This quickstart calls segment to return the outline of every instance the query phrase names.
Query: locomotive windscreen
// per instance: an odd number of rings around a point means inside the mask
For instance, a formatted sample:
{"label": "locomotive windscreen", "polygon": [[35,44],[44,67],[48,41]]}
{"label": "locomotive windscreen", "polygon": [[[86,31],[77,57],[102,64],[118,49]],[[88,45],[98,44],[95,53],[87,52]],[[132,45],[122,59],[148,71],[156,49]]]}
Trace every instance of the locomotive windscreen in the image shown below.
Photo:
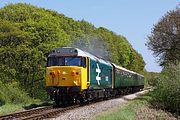
{"label": "locomotive windscreen", "polygon": [[49,57],[48,60],[47,66],[82,66],[82,65],[81,62],[82,64],[81,60],[82,62],[81,57]]}

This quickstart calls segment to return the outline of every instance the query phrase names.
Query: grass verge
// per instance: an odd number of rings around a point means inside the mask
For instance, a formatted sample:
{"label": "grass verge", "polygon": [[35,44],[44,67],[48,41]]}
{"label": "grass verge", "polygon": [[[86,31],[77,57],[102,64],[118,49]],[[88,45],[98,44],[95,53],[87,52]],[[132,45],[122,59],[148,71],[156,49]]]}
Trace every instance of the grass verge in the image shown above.
{"label": "grass verge", "polygon": [[151,119],[156,120],[168,120],[166,119],[176,120],[176,118],[169,113],[167,113],[161,110],[155,109],[149,104],[149,101],[153,98],[148,94],[147,94],[143,96],[140,96],[137,98],[133,100],[128,102],[129,103],[124,104],[121,106],[110,111],[104,112],[99,115],[95,116],[95,118],[93,119],[100,120],[147,120]]}
{"label": "grass verge", "polygon": [[[48,105],[51,103],[39,99],[35,99],[29,96],[27,92],[19,87],[18,83],[17,82],[5,83],[7,84],[3,83],[0,80],[0,115],[2,115],[11,113],[19,111],[25,110],[42,106]],[[47,100],[49,100],[48,97]]]}
{"label": "grass verge", "polygon": [[6,104],[0,107],[0,115],[4,115],[10,113],[12,113],[16,111],[22,111],[23,109],[23,104],[13,104],[7,103],[9,104]]}
{"label": "grass verge", "polygon": [[25,104],[25,103],[16,104],[10,103],[5,104],[1,106],[0,107],[0,115],[3,115],[15,112],[17,112],[30,109],[43,106],[52,105],[53,103],[49,101],[47,102],[43,102],[39,100],[36,100],[32,101],[28,103]]}

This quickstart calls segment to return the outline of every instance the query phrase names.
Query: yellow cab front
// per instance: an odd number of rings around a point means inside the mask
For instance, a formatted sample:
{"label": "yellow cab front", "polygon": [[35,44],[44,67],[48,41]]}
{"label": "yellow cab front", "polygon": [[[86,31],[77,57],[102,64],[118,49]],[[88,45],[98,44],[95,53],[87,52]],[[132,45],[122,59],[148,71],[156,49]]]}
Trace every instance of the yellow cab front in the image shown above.
{"label": "yellow cab front", "polygon": [[46,71],[46,86],[48,90],[48,91],[52,92],[53,90],[53,89],[66,87],[66,88],[74,90],[77,92],[79,91],[80,92],[87,88],[89,86],[88,69],[88,61],[86,57],[76,56],[60,56],[60,57],[55,56],[53,57],[49,57],[48,59]]}

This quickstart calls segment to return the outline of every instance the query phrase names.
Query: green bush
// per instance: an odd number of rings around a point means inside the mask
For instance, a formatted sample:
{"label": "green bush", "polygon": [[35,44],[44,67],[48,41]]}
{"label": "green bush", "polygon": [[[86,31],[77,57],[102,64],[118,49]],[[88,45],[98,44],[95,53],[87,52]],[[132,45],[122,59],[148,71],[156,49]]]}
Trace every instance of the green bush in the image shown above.
{"label": "green bush", "polygon": [[0,92],[0,106],[4,105],[5,103],[4,95]]}
{"label": "green bush", "polygon": [[6,84],[5,84],[0,81],[0,91],[1,89],[0,94],[0,106],[4,105],[5,103],[9,103],[18,104],[23,103],[27,104],[25,103],[31,103],[29,102],[33,101],[33,99],[29,97],[27,93],[21,89],[20,89],[18,84],[16,83],[18,82],[13,82]]}
{"label": "green bush", "polygon": [[158,81],[158,78],[160,73],[154,72],[147,72],[143,75],[145,75],[146,81],[147,83],[146,84],[150,85],[148,86],[153,86],[153,87],[157,85]]}
{"label": "green bush", "polygon": [[170,64],[166,66],[161,74],[160,74],[157,85],[152,95],[153,97],[152,103],[161,108],[177,114],[178,115],[180,115],[180,64],[174,65],[175,64]]}

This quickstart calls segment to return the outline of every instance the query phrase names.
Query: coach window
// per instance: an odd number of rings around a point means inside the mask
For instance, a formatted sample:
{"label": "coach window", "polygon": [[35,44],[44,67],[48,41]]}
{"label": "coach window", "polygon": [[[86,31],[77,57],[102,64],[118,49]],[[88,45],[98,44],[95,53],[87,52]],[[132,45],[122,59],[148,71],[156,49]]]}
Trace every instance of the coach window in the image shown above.
{"label": "coach window", "polygon": [[121,73],[122,77],[123,75],[123,70]]}
{"label": "coach window", "polygon": [[126,77],[129,78],[129,73],[126,73]]}
{"label": "coach window", "polygon": [[124,76],[124,72],[123,71],[121,72],[122,76]]}
{"label": "coach window", "polygon": [[124,79],[124,73],[125,72],[121,71],[122,79]]}

